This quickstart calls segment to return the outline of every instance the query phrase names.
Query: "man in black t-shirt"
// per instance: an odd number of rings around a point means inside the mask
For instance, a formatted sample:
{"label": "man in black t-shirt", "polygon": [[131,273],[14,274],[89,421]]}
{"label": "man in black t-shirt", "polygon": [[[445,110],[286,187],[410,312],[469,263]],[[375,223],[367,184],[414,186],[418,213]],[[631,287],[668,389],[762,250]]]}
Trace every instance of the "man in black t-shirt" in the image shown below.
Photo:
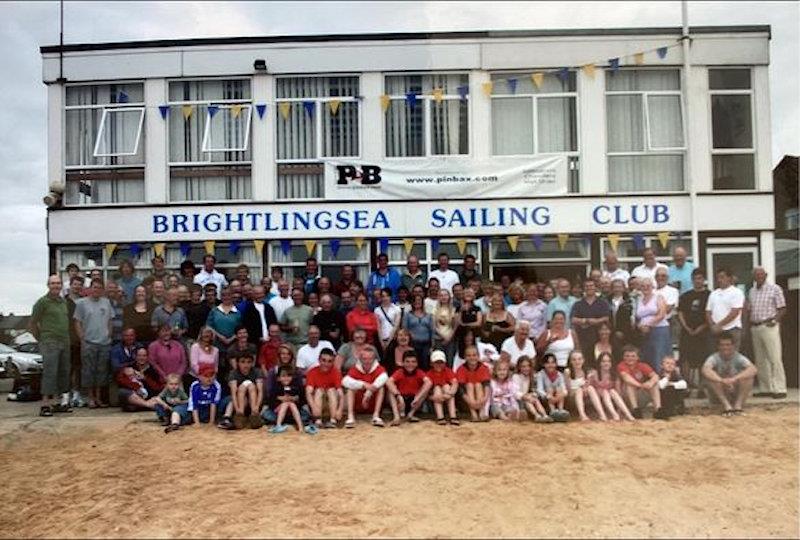
{"label": "man in black t-shirt", "polygon": [[679,299],[678,310],[678,318],[681,328],[679,345],[680,361],[683,370],[687,375],[687,379],[690,384],[699,384],[699,371],[703,363],[711,352],[711,336],[705,316],[706,306],[710,292],[707,288],[705,282],[705,275],[702,269],[697,268],[691,273],[693,289],[681,295]]}

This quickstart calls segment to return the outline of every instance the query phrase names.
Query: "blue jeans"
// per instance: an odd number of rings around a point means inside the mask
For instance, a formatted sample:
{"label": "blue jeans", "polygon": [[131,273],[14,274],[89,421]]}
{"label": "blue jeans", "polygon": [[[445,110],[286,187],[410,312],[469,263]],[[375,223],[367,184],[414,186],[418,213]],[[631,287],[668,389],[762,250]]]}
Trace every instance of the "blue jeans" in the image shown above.
{"label": "blue jeans", "polygon": [[[191,419],[191,413],[188,411],[186,403],[179,405],[172,406],[172,412],[178,413],[180,420],[180,424],[183,425],[189,424]],[[159,420],[170,419],[171,417],[171,412],[167,411],[164,407],[159,404],[155,409],[156,414]]]}
{"label": "blue jeans", "polygon": [[660,374],[662,360],[666,356],[672,356],[672,346],[670,326],[665,326],[661,327],[652,327],[647,336],[642,350],[643,358],[656,372]]}
{"label": "blue jeans", "polygon": [[[261,417],[264,422],[268,424],[277,424],[277,414],[271,407],[267,407],[261,412]],[[308,423],[311,417],[310,411],[307,405],[304,405],[299,408],[301,419],[304,425]],[[284,421],[294,422],[288,414]]]}

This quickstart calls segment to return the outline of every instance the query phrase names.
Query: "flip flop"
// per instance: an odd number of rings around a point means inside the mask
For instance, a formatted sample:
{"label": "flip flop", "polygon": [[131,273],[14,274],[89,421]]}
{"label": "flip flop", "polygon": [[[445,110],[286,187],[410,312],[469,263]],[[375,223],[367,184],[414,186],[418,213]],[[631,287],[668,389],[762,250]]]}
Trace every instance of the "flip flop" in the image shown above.
{"label": "flip flop", "polygon": [[438,418],[436,423],[439,425],[447,425],[447,420],[444,418]]}
{"label": "flip flop", "polygon": [[394,419],[390,422],[390,426],[393,427],[395,427],[400,426],[401,422],[400,419]]}
{"label": "flip flop", "polygon": [[420,419],[414,415],[410,415],[407,417],[407,421],[410,423],[415,423],[420,422]]}
{"label": "flip flop", "polygon": [[355,427],[355,420],[346,420],[345,423],[345,428],[347,429],[351,429]]}
{"label": "flip flop", "polygon": [[372,419],[372,425],[375,427],[385,427],[385,423],[384,422],[381,418],[377,417],[376,417]]}
{"label": "flip flop", "polygon": [[331,419],[323,424],[323,428],[326,429],[334,429],[337,427],[337,423]]}
{"label": "flip flop", "polygon": [[316,425],[312,424],[308,425],[304,427],[304,432],[310,435],[316,435],[319,431],[319,430]]}

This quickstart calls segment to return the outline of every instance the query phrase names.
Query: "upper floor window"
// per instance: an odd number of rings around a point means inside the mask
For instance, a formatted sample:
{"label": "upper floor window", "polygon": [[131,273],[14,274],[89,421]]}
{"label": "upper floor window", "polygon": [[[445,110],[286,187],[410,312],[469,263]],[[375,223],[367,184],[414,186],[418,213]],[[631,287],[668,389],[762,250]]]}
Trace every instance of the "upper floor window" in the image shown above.
{"label": "upper floor window", "polygon": [[753,131],[751,69],[709,69],[709,91],[711,101],[713,190],[737,189],[755,189],[755,167],[754,163],[755,153]]}
{"label": "upper floor window", "polygon": [[659,70],[633,69],[607,73],[606,82],[607,150],[609,192],[676,191],[684,190],[684,153],[685,147],[679,70]]}
{"label": "upper floor window", "polygon": [[170,201],[181,201],[247,199],[251,198],[251,153],[249,147],[252,117],[250,79],[216,79],[208,80],[174,81],[169,83],[169,137]]}
{"label": "upper floor window", "polygon": [[389,75],[385,77],[385,92],[389,97],[388,109],[385,114],[385,149],[387,157],[421,157],[433,155],[465,155],[469,153],[468,86],[468,74],[419,74],[415,75]]}

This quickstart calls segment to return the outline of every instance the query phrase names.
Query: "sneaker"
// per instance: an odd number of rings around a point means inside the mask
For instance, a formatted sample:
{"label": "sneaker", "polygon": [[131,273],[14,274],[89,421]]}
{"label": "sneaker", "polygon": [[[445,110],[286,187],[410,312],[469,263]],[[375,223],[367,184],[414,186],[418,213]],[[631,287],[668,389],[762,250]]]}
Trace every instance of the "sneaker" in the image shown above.
{"label": "sneaker", "polygon": [[288,430],[288,426],[284,424],[280,424],[282,425],[276,425],[271,427],[268,431],[272,434],[278,434],[286,432]]}
{"label": "sneaker", "polygon": [[634,408],[631,412],[633,417],[636,419],[641,419],[644,417],[640,408]]}
{"label": "sneaker", "polygon": [[230,418],[229,417],[225,417],[217,426],[218,428],[226,430],[232,430],[234,429],[234,425]]}
{"label": "sneaker", "polygon": [[241,414],[235,414],[233,418],[233,423],[234,429],[239,430],[243,429],[247,425],[248,421],[246,416]]}
{"label": "sneaker", "polygon": [[308,425],[304,427],[304,432],[310,435],[316,435],[319,431],[319,430],[316,425],[312,424]]}
{"label": "sneaker", "polygon": [[62,404],[57,404],[52,407],[52,411],[55,413],[72,413],[73,409],[67,404],[66,405]]}
{"label": "sneaker", "polygon": [[534,419],[535,424],[536,423],[551,423],[554,421],[552,417],[548,416],[539,416]]}
{"label": "sneaker", "polygon": [[169,425],[165,427],[164,431],[165,433],[169,433],[180,429],[180,425],[176,424],[169,424]]}
{"label": "sneaker", "polygon": [[263,425],[263,421],[260,416],[256,414],[252,414],[249,418],[248,423],[248,427],[251,429],[260,429]]}
{"label": "sneaker", "polygon": [[40,409],[39,416],[44,417],[51,417],[53,416],[53,412],[50,406],[42,406]]}

